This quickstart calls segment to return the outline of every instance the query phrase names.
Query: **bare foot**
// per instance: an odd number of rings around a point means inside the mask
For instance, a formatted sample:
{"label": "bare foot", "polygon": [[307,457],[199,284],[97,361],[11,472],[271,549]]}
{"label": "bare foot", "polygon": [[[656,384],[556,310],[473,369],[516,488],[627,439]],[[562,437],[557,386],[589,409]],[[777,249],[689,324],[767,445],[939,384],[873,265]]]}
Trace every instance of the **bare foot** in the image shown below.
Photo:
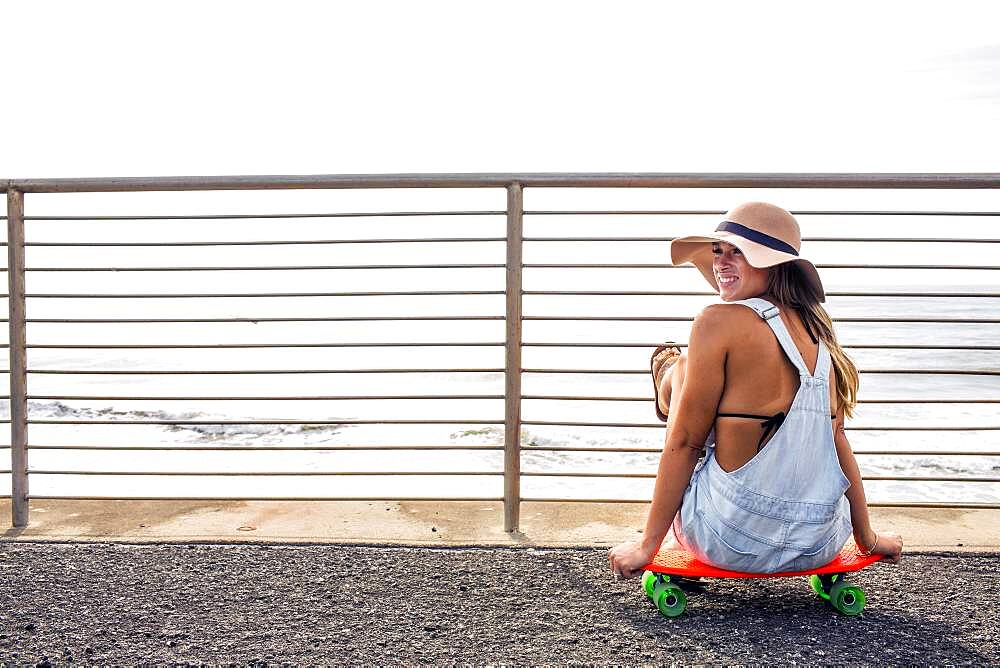
{"label": "bare foot", "polygon": [[669,342],[656,348],[651,358],[651,370],[654,386],[654,396],[656,400],[656,412],[659,419],[666,422],[670,403],[671,391],[670,370],[681,356],[681,349]]}

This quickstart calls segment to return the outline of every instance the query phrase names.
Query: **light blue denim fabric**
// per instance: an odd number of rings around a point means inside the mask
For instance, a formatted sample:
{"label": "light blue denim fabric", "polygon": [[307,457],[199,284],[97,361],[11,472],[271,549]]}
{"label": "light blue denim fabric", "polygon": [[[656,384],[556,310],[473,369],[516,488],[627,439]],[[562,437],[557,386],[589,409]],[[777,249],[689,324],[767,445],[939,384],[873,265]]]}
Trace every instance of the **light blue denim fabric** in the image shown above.
{"label": "light blue denim fabric", "polygon": [[830,353],[821,340],[815,372],[811,375],[774,306],[766,300],[756,298],[737,302],[754,310],[771,328],[786,355],[800,373],[800,386],[782,425],[756,456],[737,470],[726,473],[716,461],[714,432],[709,435],[706,455],[695,469],[673,526],[679,543],[703,561],[721,568],[751,572],[773,572],[805,570],[826,564],[838,554],[852,533],[848,500],[843,495],[850,485],[839,464],[833,436],[829,395]]}

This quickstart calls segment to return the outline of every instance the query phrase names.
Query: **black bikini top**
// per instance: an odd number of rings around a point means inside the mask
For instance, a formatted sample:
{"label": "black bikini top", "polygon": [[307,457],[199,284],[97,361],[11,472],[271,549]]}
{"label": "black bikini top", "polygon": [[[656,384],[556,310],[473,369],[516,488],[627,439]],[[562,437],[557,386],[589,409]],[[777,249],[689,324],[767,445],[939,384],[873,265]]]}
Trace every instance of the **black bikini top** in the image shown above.
{"label": "black bikini top", "polygon": [[[761,426],[764,430],[758,442],[756,450],[759,453],[769,436],[778,430],[787,416],[784,412],[779,412],[773,415],[767,416],[738,413],[717,413],[717,417],[732,417],[752,419],[762,419]],[[836,415],[831,415],[831,419],[836,419]]]}

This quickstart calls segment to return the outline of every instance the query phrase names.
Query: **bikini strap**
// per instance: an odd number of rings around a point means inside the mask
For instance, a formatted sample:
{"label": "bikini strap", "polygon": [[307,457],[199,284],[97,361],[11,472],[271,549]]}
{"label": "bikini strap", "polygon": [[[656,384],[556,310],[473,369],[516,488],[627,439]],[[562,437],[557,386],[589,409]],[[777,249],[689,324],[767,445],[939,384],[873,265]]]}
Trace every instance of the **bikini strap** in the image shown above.
{"label": "bikini strap", "polygon": [[786,414],[782,411],[770,416],[766,416],[740,413],[717,413],[717,417],[732,417],[752,419],[762,419],[761,426],[764,430],[757,444],[757,452],[760,452],[765,442],[770,435],[778,430],[785,420]]}

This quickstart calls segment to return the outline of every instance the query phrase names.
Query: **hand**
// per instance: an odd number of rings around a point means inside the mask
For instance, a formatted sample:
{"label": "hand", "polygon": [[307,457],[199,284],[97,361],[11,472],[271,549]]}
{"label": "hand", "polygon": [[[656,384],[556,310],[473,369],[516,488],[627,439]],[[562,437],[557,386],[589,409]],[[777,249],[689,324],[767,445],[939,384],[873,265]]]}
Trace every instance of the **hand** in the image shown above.
{"label": "hand", "polygon": [[887,532],[877,534],[877,541],[871,553],[884,555],[883,560],[894,564],[900,561],[902,549],[902,539],[898,534]]}
{"label": "hand", "polygon": [[616,577],[620,576],[630,578],[640,576],[644,566],[649,563],[655,554],[657,550],[648,550],[640,541],[620,544],[609,552],[609,561],[611,569]]}

